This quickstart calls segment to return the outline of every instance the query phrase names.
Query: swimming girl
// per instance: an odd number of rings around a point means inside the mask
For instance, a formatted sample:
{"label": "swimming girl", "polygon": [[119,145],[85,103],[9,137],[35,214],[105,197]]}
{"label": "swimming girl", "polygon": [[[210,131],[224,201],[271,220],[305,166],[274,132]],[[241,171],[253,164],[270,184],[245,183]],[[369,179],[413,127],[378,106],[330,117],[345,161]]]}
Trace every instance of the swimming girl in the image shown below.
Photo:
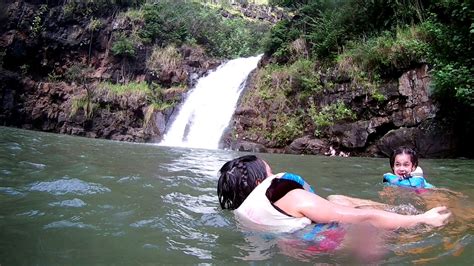
{"label": "swimming girl", "polygon": [[423,171],[418,165],[418,159],[417,155],[415,151],[409,148],[401,147],[393,151],[390,161],[390,165],[393,173],[386,173],[383,178],[383,182],[396,186],[416,188],[434,188],[434,186],[427,182],[423,176]]}
{"label": "swimming girl", "polygon": [[259,226],[268,230],[274,230],[282,232],[292,232],[302,228],[312,223],[329,223],[333,222],[346,223],[368,223],[376,227],[386,229],[409,228],[419,224],[425,224],[437,227],[444,225],[451,213],[444,207],[437,207],[418,215],[403,215],[375,209],[361,209],[332,202],[321,197],[314,193],[314,189],[299,176],[287,173],[272,174],[270,166],[264,160],[252,155],[248,155],[226,162],[219,171],[220,176],[218,181],[217,192],[221,208],[234,210],[239,221]]}

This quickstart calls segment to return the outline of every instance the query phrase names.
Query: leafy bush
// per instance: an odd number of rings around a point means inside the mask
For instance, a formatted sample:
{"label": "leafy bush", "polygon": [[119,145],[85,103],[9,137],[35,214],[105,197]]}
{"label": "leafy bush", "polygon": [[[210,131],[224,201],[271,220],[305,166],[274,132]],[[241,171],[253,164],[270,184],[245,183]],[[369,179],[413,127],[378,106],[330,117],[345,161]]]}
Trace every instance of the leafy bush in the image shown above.
{"label": "leafy bush", "polygon": [[349,42],[344,52],[338,58],[339,61],[343,61],[350,57],[352,63],[357,65],[360,70],[367,72],[373,72],[380,75],[385,76],[395,73],[399,73],[408,69],[418,64],[426,61],[428,49],[424,34],[417,26],[397,29],[395,36],[390,32],[386,31],[381,35],[366,40]]}
{"label": "leafy bush", "polygon": [[71,82],[75,82],[81,84],[85,83],[89,77],[93,70],[92,68],[84,64],[80,63],[76,63],[69,67],[66,72],[64,76],[65,80]]}
{"label": "leafy bush", "polygon": [[63,10],[65,17],[70,18],[80,17],[87,16],[85,17],[96,16],[100,16],[104,15],[111,14],[118,8],[131,7],[138,7],[142,5],[147,0],[67,0],[69,1],[64,1]]}
{"label": "leafy bush", "polygon": [[270,54],[274,57],[281,62],[287,62],[291,56],[290,51],[290,43],[299,38],[302,33],[296,28],[290,22],[286,20],[282,20],[273,26],[269,34],[265,37],[264,42],[265,53]]}
{"label": "leafy bush", "polygon": [[186,91],[186,87],[172,87],[167,89],[163,88],[158,84],[152,83],[149,91],[147,95],[147,100],[150,105],[154,105],[155,110],[163,111],[168,108],[175,106],[178,101],[178,97]]}
{"label": "leafy bush", "polygon": [[308,41],[312,46],[312,55],[320,59],[327,58],[333,59],[332,58],[336,54],[340,47],[343,43],[343,38],[347,35],[347,31],[345,26],[340,24],[339,17],[340,14],[339,11],[331,9],[321,13],[321,15],[315,18],[314,21],[310,21],[307,23],[310,30],[305,37],[309,40]]}
{"label": "leafy bush", "polygon": [[318,74],[316,70],[314,64],[311,60],[307,59],[299,59],[292,64],[288,67],[288,71],[290,76],[290,85],[293,91],[306,94],[313,95],[321,91],[323,87],[321,82],[319,72]]}
{"label": "leafy bush", "polygon": [[125,58],[130,57],[134,57],[136,52],[135,49],[133,42],[124,35],[119,35],[116,40],[113,44],[111,48],[112,53],[117,56],[120,56]]}
{"label": "leafy bush", "polygon": [[74,116],[81,108],[84,112],[84,116],[85,114],[86,119],[88,119],[92,118],[94,111],[95,110],[97,106],[93,101],[92,96],[88,93],[83,95],[77,96],[73,98],[70,112],[69,116],[71,117]]}
{"label": "leafy bush", "polygon": [[[468,9],[466,2],[451,8],[451,12],[447,14],[443,13],[438,15],[433,14],[430,18],[421,25],[427,36],[429,43],[429,50],[428,57],[433,66],[433,80],[434,94],[438,97],[441,102],[445,102],[450,106],[453,100],[462,105],[474,107],[474,100],[473,96],[474,92],[474,48],[472,45],[472,39],[474,32],[474,24],[471,17],[470,19],[466,17],[468,12],[474,13],[472,6]],[[449,18],[449,22],[443,22]],[[459,109],[464,110],[461,106]]]}
{"label": "leafy bush", "polygon": [[456,64],[446,64],[437,66],[437,67],[433,74],[435,91],[438,97],[442,99],[447,100],[454,98],[458,102],[472,108],[474,107],[474,67],[468,68],[467,66]]}
{"label": "leafy bush", "polygon": [[284,114],[277,116],[277,119],[273,125],[274,129],[269,132],[271,133],[267,135],[268,140],[276,142],[276,146],[283,146],[294,140],[296,138],[302,135],[303,131],[303,125],[299,116],[292,116]]}
{"label": "leafy bush", "polygon": [[251,22],[240,18],[230,19],[223,18],[217,11],[196,2],[176,1],[160,1],[143,7],[143,16],[145,23],[139,34],[144,39],[161,47],[163,47],[173,44],[177,46],[184,44],[197,44],[204,47],[209,54],[219,57],[232,58],[237,57],[254,55],[262,50],[262,40],[264,35],[269,29],[268,25],[258,22]]}
{"label": "leafy bush", "polygon": [[[168,108],[175,106],[178,100],[174,96],[177,94],[182,94],[185,90],[178,88],[173,88],[165,89],[158,85],[153,83],[148,85],[145,81],[141,82],[131,82],[123,84],[115,84],[108,82],[103,82],[98,85],[98,89],[107,91],[109,97],[113,97],[121,95],[143,95],[146,99],[148,106],[147,112],[162,111]],[[147,115],[151,117],[151,114],[146,113],[145,115]],[[144,121],[147,123],[149,121]]]}
{"label": "leafy bush", "polygon": [[328,127],[333,125],[337,122],[345,120],[354,120],[356,117],[355,113],[346,106],[341,100],[336,103],[330,104],[322,107],[319,112],[313,104],[308,111],[309,115],[311,118],[316,129],[315,132],[315,136],[318,136],[322,130]]}
{"label": "leafy bush", "polygon": [[33,21],[31,27],[32,34],[35,38],[36,37],[43,31],[43,16],[48,10],[48,9],[47,5],[43,4],[44,5],[41,5],[37,11],[35,17],[34,15]]}
{"label": "leafy bush", "polygon": [[151,56],[147,60],[146,65],[149,70],[153,73],[157,75],[163,70],[171,71],[179,68],[182,64],[183,59],[174,45],[170,45],[164,48],[160,48],[157,46],[154,47]]}
{"label": "leafy bush", "polygon": [[268,2],[269,5],[285,7],[297,7],[301,5],[306,4],[310,1],[307,0],[269,0]]}
{"label": "leafy bush", "polygon": [[102,26],[102,24],[100,20],[92,17],[91,16],[89,24],[87,25],[87,29],[91,32],[93,32],[101,28]]}

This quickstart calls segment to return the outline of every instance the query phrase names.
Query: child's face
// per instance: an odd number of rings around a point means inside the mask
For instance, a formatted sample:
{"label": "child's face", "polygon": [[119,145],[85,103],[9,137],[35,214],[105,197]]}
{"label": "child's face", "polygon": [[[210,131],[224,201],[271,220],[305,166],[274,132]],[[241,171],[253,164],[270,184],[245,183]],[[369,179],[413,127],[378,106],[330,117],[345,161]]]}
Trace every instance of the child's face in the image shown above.
{"label": "child's face", "polygon": [[414,165],[413,164],[411,160],[411,156],[407,154],[399,154],[395,157],[393,170],[394,174],[400,177],[404,177],[410,175],[411,172],[415,170],[416,166]]}

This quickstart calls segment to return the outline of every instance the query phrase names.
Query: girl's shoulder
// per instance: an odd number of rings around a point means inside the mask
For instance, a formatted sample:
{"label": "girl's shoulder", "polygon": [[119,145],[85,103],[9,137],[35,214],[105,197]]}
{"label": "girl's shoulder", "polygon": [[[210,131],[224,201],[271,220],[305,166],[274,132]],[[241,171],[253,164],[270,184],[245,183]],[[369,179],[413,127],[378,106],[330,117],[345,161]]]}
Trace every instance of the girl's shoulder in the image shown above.
{"label": "girl's shoulder", "polygon": [[274,175],[278,178],[285,180],[291,181],[296,183],[302,187],[304,189],[313,193],[315,193],[315,189],[300,176],[296,174],[292,173],[286,172],[285,173],[281,173]]}

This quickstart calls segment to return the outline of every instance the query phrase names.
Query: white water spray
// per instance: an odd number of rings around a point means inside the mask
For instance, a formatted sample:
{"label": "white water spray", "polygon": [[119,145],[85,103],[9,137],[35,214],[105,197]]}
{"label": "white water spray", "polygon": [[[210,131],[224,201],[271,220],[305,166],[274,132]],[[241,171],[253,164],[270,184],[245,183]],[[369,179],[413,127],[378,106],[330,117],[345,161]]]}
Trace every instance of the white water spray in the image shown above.
{"label": "white water spray", "polygon": [[197,84],[190,92],[180,110],[176,118],[165,135],[160,145],[169,146],[214,149],[218,148],[219,141],[232,116],[241,93],[245,85],[246,80],[251,71],[255,69],[262,55],[246,58],[241,58],[229,61],[219,67],[208,75],[198,80]]}

